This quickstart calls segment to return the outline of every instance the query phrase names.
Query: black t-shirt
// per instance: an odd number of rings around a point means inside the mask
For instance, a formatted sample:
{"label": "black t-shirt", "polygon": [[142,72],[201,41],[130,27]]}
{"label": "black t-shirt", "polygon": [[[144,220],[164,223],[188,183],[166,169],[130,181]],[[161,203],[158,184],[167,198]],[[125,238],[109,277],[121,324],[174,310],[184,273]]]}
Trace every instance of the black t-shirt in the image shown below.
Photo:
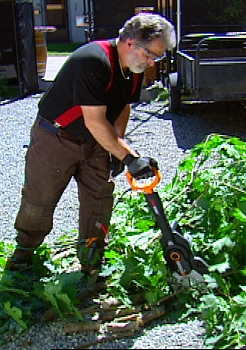
{"label": "black t-shirt", "polygon": [[[94,42],[83,45],[71,54],[58,73],[54,81],[50,86],[41,99],[39,103],[39,114],[44,118],[50,121],[54,121],[60,115],[74,106],[87,105],[94,106],[107,105],[106,117],[112,125],[126,105],[126,104],[139,101],[143,76],[143,73],[139,74],[136,91],[132,94],[133,78],[133,74],[130,73],[129,79],[125,79],[121,73],[115,40],[110,40],[113,50],[114,64],[112,85],[107,91],[107,87],[111,77],[111,68],[109,60],[103,48]],[[63,129],[65,131],[75,137],[83,139],[90,137],[90,132],[85,128],[82,115]]]}

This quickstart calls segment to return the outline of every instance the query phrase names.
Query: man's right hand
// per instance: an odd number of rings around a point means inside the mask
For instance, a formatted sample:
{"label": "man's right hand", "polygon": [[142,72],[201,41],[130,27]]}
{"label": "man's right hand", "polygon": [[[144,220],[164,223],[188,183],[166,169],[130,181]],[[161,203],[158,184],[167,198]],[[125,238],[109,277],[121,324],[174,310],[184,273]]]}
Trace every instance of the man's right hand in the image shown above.
{"label": "man's right hand", "polygon": [[152,167],[156,168],[158,171],[158,164],[156,160],[152,158],[139,157],[135,157],[130,154],[129,154],[123,159],[123,163],[127,165],[129,173],[136,179],[146,179],[155,175],[154,174],[152,168]]}

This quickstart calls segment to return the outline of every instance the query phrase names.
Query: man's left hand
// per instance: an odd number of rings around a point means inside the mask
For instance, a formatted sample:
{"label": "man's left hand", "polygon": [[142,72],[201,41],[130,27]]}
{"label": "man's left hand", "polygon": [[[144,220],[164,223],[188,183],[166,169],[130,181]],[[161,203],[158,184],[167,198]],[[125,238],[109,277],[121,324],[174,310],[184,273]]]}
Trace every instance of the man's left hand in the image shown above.
{"label": "man's left hand", "polygon": [[122,161],[121,161],[117,158],[115,156],[111,155],[110,167],[110,171],[111,175],[113,178],[115,177],[124,171],[125,167],[125,166]]}

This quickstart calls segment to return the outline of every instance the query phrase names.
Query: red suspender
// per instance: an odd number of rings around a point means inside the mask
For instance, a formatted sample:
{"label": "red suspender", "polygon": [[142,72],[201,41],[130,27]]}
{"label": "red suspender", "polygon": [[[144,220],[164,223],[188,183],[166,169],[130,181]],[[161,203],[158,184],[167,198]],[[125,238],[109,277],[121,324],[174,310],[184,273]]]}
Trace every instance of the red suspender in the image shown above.
{"label": "red suspender", "polygon": [[114,61],[113,52],[111,44],[107,41],[95,41],[96,43],[102,47],[106,54],[109,60],[111,67],[111,73],[110,80],[107,86],[106,90],[108,91],[110,89],[113,82],[114,70]]}
{"label": "red suspender", "polygon": [[82,111],[80,106],[78,105],[76,105],[67,110],[55,119],[54,122],[58,126],[65,127],[77,119],[82,116]]}
{"label": "red suspender", "polygon": [[[55,119],[54,121],[57,125],[58,126],[65,127],[77,119],[82,116],[81,106],[77,105],[76,105],[67,110]],[[107,41],[95,41],[96,43],[102,47],[106,54],[109,60],[111,67],[111,74],[109,82],[106,89],[108,91],[111,87],[113,82],[114,72],[114,63],[113,50],[111,44]],[[137,74],[133,74],[133,76],[132,95],[133,95],[137,87],[139,75]]]}
{"label": "red suspender", "polygon": [[[112,47],[108,41],[95,41],[96,43],[102,47],[106,54],[110,62],[111,68],[111,75],[110,80],[107,86],[107,91],[109,90],[113,82],[114,70],[114,60]],[[137,87],[138,79],[139,78],[138,74],[134,74],[133,76],[132,95],[133,95]]]}
{"label": "red suspender", "polygon": [[133,74],[133,79],[132,92],[132,96],[136,90],[138,82],[139,76],[138,74]]}

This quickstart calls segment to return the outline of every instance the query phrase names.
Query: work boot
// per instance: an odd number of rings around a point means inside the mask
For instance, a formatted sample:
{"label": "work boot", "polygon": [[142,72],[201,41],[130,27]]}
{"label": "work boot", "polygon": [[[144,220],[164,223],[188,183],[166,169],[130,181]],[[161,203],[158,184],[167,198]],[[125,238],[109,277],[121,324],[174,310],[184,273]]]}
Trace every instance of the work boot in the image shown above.
{"label": "work boot", "polygon": [[32,263],[33,249],[30,249],[16,248],[14,252],[11,257],[7,260],[5,267],[6,270],[9,270],[24,271],[32,268]]}

